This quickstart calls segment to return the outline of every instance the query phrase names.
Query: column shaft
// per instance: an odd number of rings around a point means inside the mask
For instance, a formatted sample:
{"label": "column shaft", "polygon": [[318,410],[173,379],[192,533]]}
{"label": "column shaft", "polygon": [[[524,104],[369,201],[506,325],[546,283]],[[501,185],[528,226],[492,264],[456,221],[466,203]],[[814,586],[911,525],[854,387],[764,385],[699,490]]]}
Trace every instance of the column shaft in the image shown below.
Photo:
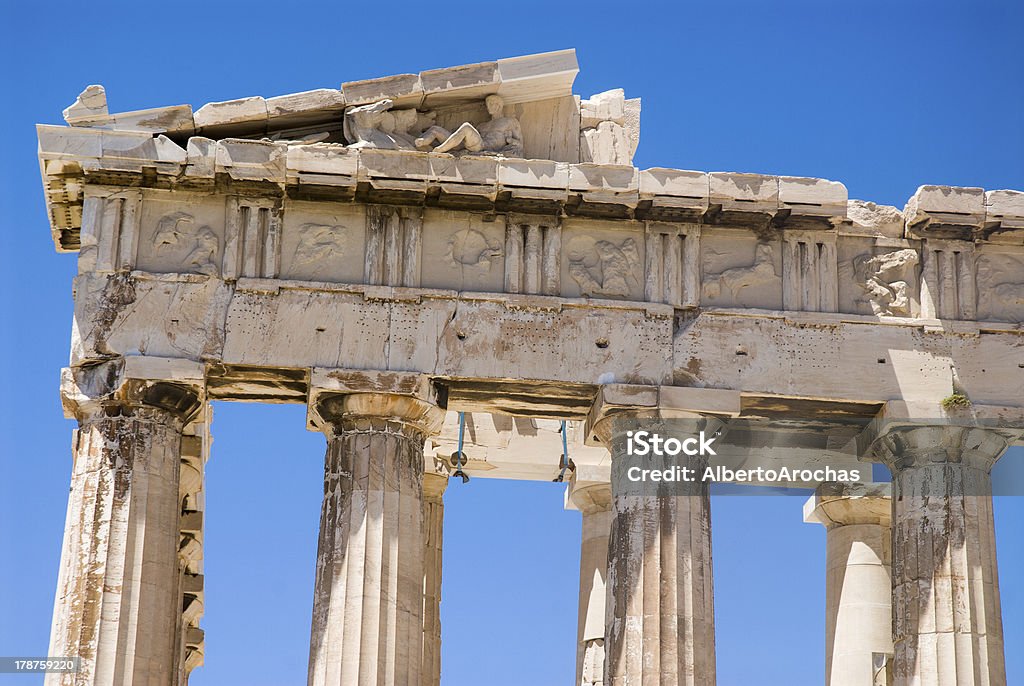
{"label": "column shaft", "polygon": [[373,394],[355,394],[341,397],[335,407],[320,412],[331,417],[325,466],[324,498],[321,517],[312,625],[308,684],[314,686],[420,686],[423,642],[424,569],[423,508],[423,451],[426,427],[409,415],[438,414],[428,423],[439,427],[442,411],[410,398]]}
{"label": "column shaft", "polygon": [[990,477],[989,470],[1008,445],[1007,439],[992,430],[943,426],[893,431],[882,438],[880,454],[894,472],[893,513],[893,550],[894,670],[896,686],[994,686],[1006,684],[1001,612],[998,588]]}
{"label": "column shaft", "polygon": [[176,630],[182,611],[177,599],[179,519],[179,457],[182,423],[177,417],[160,409],[118,407],[118,416],[107,416],[102,411],[82,421],[75,437],[74,465],[49,651],[51,656],[80,656],[82,665],[78,674],[47,674],[46,685],[166,685],[177,677]]}
{"label": "column shaft", "polygon": [[573,501],[582,513],[582,527],[577,654],[577,686],[601,686],[604,682],[605,644],[605,626],[609,537],[612,519],[610,485],[592,486],[579,490],[574,489],[571,495]]}
{"label": "column shaft", "polygon": [[441,631],[440,610],[442,583],[443,524],[444,514],[443,494],[448,482],[447,473],[427,472],[424,477],[424,545],[423,612],[423,650],[421,680],[422,686],[439,686],[441,671]]}
{"label": "column shaft", "polygon": [[890,516],[891,506],[887,485],[853,485],[823,484],[805,506],[805,521],[820,523],[827,527],[826,558],[826,686],[860,686],[873,682],[875,654],[892,654],[891,619]]}
{"label": "column shaft", "polygon": [[[609,549],[606,621],[606,662],[605,683],[611,686],[637,686],[657,683],[661,686],[714,686],[716,678],[711,541],[710,498],[706,481],[680,486],[678,491],[653,495],[623,494],[618,491],[625,477],[613,477],[614,511]],[[689,464],[701,474],[706,463],[697,458]],[[618,459],[615,455],[612,470],[616,473]]]}

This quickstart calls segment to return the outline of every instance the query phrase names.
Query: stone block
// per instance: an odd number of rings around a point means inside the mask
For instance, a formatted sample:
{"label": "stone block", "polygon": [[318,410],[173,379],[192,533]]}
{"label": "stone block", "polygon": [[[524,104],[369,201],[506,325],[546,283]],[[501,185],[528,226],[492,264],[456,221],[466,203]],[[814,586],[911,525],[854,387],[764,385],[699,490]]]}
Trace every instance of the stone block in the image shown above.
{"label": "stone block", "polygon": [[262,180],[285,183],[288,144],[283,143],[244,139],[224,139],[216,143],[216,170],[225,172],[232,178],[240,180]]}
{"label": "stone block", "polygon": [[596,128],[589,128],[582,131],[580,141],[580,162],[585,163],[624,165],[631,165],[632,159],[631,141],[625,128],[620,124],[610,121],[601,121]]}
{"label": "stone block", "polygon": [[709,175],[710,202],[722,205],[723,209],[756,212],[773,212],[778,209],[779,185],[777,177],[757,174],[717,172]]}
{"label": "stone block", "polygon": [[779,207],[789,209],[798,214],[837,216],[845,216],[848,197],[846,188],[842,183],[816,178],[792,177],[783,176],[778,178],[778,191]]}
{"label": "stone block", "polygon": [[847,234],[900,239],[904,236],[904,218],[902,212],[897,208],[892,206],[878,205],[872,202],[851,199],[847,203],[847,217],[852,221],[840,229],[841,233]]}
{"label": "stone block", "polygon": [[1024,192],[1013,190],[993,190],[985,193],[986,220],[990,222],[999,222],[1002,227],[1024,228]]}
{"label": "stone block", "polygon": [[408,107],[418,107],[423,97],[423,89],[418,74],[402,74],[392,76],[344,83],[341,88],[347,105],[351,106],[372,103],[386,98],[392,100],[395,108]]}
{"label": "stone block", "polygon": [[290,175],[295,174],[300,176],[312,174],[355,178],[358,172],[360,156],[358,150],[348,148],[342,144],[330,143],[320,143],[318,144],[289,146],[287,152],[287,167]]}
{"label": "stone block", "polygon": [[601,122],[611,121],[621,125],[625,124],[625,101],[624,90],[619,88],[592,95],[588,100],[582,100],[580,104],[581,128],[596,128]]}
{"label": "stone block", "polygon": [[68,125],[76,125],[80,122],[106,117],[108,113],[108,106],[104,86],[95,84],[89,86],[80,93],[75,102],[63,111],[63,116]]}
{"label": "stone block", "polygon": [[940,223],[972,226],[979,225],[984,222],[986,213],[985,202],[985,193],[983,188],[922,185],[909,200],[904,211],[909,226],[927,221],[935,221]]}
{"label": "stone block", "polygon": [[496,61],[420,72],[420,83],[425,95],[424,107],[431,108],[453,103],[481,99],[496,92],[500,81]]}
{"label": "stone block", "polygon": [[185,172],[187,176],[212,179],[215,175],[216,163],[216,141],[203,137],[194,136],[188,139],[186,150],[186,167]]}
{"label": "stone block", "polygon": [[596,190],[622,192],[637,192],[639,187],[639,179],[638,172],[634,167],[627,165],[593,164],[585,164],[569,165],[569,182],[568,186],[570,190],[587,191]]}
{"label": "stone block", "polygon": [[336,113],[340,116],[347,104],[344,95],[340,89],[318,89],[269,98],[265,101],[269,120],[268,125],[277,128],[282,128],[288,126],[298,126],[320,120],[328,113]]}
{"label": "stone block", "polygon": [[498,165],[498,181],[501,186],[524,187],[532,187],[550,189],[567,190],[569,182],[569,164],[545,160],[535,160],[501,159]]}
{"label": "stone block", "polygon": [[378,178],[428,180],[431,176],[431,166],[428,153],[408,150],[393,150],[365,148],[359,150],[359,178]]}
{"label": "stone block", "polygon": [[469,155],[458,157],[446,154],[432,154],[428,156],[430,167],[430,179],[445,183],[454,183],[488,185],[496,185],[498,178],[498,159],[494,157]]}
{"label": "stone block", "polygon": [[212,137],[220,137],[227,133],[256,132],[265,132],[268,115],[267,102],[261,95],[227,101],[207,103],[194,113],[194,121],[197,132]]}
{"label": "stone block", "polygon": [[571,95],[573,82],[579,70],[574,49],[564,50],[497,60],[500,84],[498,93],[504,97],[507,104]]}
{"label": "stone block", "polygon": [[639,196],[644,199],[656,199],[656,203],[680,204],[691,206],[707,207],[710,190],[708,174],[703,172],[658,168],[652,168],[639,172]]}

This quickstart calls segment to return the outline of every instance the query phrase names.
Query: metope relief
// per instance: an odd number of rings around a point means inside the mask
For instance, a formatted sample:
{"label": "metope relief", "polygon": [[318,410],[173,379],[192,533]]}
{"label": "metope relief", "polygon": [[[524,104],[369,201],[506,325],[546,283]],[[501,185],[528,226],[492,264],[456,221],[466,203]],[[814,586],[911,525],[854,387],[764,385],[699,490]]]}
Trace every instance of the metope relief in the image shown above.
{"label": "metope relief", "polygon": [[866,306],[875,315],[906,317],[913,316],[914,293],[913,289],[919,257],[917,251],[909,248],[882,253],[877,255],[865,254],[854,257],[852,264],[854,279],[861,292],[854,300],[855,307],[861,310]]}
{"label": "metope relief", "polygon": [[490,243],[485,235],[476,229],[463,229],[452,234],[448,241],[445,259],[448,265],[459,272],[462,281],[476,281],[482,276],[490,272],[495,263],[499,263],[503,257],[503,252],[499,243]]}
{"label": "metope relief", "polygon": [[591,296],[628,297],[634,294],[641,286],[640,276],[642,264],[637,242],[633,237],[619,241],[599,239],[584,235],[576,235],[566,243],[566,252],[569,276],[577,286],[581,295]]}
{"label": "metope relief", "polygon": [[[778,257],[774,246],[770,242],[758,241],[754,247],[752,259],[736,265],[723,268],[719,266],[734,255],[720,240],[711,242],[713,247],[706,248],[706,259],[702,287],[702,300],[709,304],[728,307],[761,308],[777,309],[781,307],[782,281]],[[742,243],[736,240],[729,240],[728,243]]]}
{"label": "metope relief", "polygon": [[488,218],[467,213],[436,209],[429,209],[424,212],[422,246],[423,256],[421,285],[426,288],[438,288],[479,292],[501,292],[505,257],[504,243],[505,223],[502,216]]}
{"label": "metope relief", "polygon": [[1024,249],[1017,248],[1010,252],[996,252],[992,250],[985,250],[980,253],[977,264],[978,304],[978,320],[1024,323]]}
{"label": "metope relief", "polygon": [[217,259],[219,251],[219,240],[210,227],[205,225],[197,227],[193,216],[185,212],[177,211],[164,216],[159,221],[152,239],[153,255],[167,255],[171,261],[181,265],[180,271],[214,276],[218,275]]}
{"label": "metope relief", "polygon": [[330,212],[325,212],[322,204],[304,201],[290,201],[286,206],[281,242],[281,277],[286,279],[331,282],[336,283],[361,283],[363,278],[363,243],[365,216],[363,208],[344,206],[332,206]]}
{"label": "metope relief", "polygon": [[306,278],[317,279],[326,275],[327,268],[333,256],[344,254],[346,240],[344,227],[337,225],[320,224],[307,222],[302,224],[299,228],[299,239],[292,256],[291,264],[293,269],[302,272]]}

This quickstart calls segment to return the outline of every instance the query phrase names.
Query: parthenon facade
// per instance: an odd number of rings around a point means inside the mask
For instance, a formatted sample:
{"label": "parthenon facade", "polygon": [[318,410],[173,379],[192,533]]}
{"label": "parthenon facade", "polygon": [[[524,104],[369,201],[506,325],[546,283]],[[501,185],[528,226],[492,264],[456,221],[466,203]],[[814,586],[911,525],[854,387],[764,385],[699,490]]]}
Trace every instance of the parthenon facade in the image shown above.
{"label": "parthenon facade", "polygon": [[203,660],[203,489],[212,399],[307,404],[307,429],[325,433],[327,444],[310,643],[309,686],[439,685],[444,489],[456,468],[474,478],[566,479],[566,507],[582,512],[577,686],[716,683],[710,500],[706,489],[671,498],[625,496],[611,479],[617,419],[759,420],[778,432],[809,421],[822,436],[847,435],[851,418],[865,458],[892,471],[892,486],[813,483],[805,519],[827,526],[827,674],[829,686],[998,686],[1006,683],[989,470],[1024,434],[1024,191],[921,186],[902,209],[849,199],[842,183],[813,178],[635,168],[641,102],[615,89],[583,99],[573,94],[576,54],[570,50],[355,82],[289,95],[111,114],[102,87],[90,85],[64,113],[68,126],[38,126],[39,160],[56,250],[78,253],[71,359],[60,384],[66,415],[79,423],[49,654],[80,657],[79,672],[48,675],[46,684],[184,684]]}

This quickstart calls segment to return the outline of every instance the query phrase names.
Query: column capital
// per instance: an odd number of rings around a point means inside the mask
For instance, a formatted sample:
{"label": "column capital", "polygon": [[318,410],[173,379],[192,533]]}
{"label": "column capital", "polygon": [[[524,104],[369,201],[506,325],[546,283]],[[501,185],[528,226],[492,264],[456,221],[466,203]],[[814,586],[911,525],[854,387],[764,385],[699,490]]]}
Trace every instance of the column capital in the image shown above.
{"label": "column capital", "polygon": [[414,373],[316,368],[312,369],[307,414],[308,429],[318,431],[336,431],[342,423],[347,423],[357,430],[359,425],[380,421],[388,421],[405,426],[424,436],[439,433],[446,413],[439,405],[437,390],[426,375]]}
{"label": "column capital", "polygon": [[572,482],[566,492],[567,500],[577,509],[586,515],[602,512],[610,511],[612,507],[612,495],[610,482],[606,483],[586,483],[578,485]]}
{"label": "column capital", "polygon": [[149,414],[168,416],[183,424],[193,419],[199,412],[205,399],[205,377],[203,365],[189,361],[158,358],[129,358],[112,359],[97,365],[63,368],[61,375],[61,398],[65,416],[83,422],[102,417],[130,415],[139,417]]}
{"label": "column capital", "polygon": [[942,464],[960,465],[988,472],[1007,449],[1021,434],[1021,429],[1008,429],[985,426],[958,425],[950,423],[920,424],[895,424],[886,427],[871,439],[870,451],[894,473],[911,468]]}
{"label": "column capital", "polygon": [[685,398],[675,391],[683,390],[675,387],[620,384],[609,384],[601,386],[585,423],[587,443],[599,442],[610,449],[615,435],[620,435],[631,428],[629,424],[635,422],[680,419],[702,419],[714,424],[715,431],[723,425],[726,417],[735,415],[729,402],[723,403],[723,396],[728,394],[715,390],[705,394],[688,394]]}
{"label": "column capital", "polygon": [[891,521],[891,485],[887,483],[875,484],[849,484],[823,483],[816,488],[815,492],[804,505],[804,522],[809,523],[819,523],[830,529],[834,527],[861,524],[871,524],[889,526]]}
{"label": "column capital", "polygon": [[425,456],[426,467],[423,480],[423,491],[424,499],[429,502],[440,502],[447,487],[450,476],[448,467],[439,459]]}

